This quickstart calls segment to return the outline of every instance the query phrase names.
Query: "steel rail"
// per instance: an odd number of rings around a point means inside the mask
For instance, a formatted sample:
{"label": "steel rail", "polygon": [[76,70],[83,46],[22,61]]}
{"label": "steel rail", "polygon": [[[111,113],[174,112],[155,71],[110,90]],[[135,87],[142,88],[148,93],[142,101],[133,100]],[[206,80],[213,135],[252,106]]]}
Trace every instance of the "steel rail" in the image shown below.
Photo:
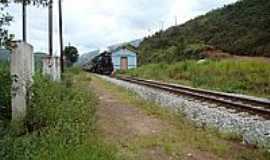
{"label": "steel rail", "polygon": [[265,117],[270,118],[270,102],[257,99],[254,99],[236,96],[225,93],[210,91],[199,89],[197,89],[185,86],[165,83],[156,81],[139,79],[135,78],[127,77],[119,77],[118,79],[150,87],[163,90],[179,95],[185,95],[198,98],[217,103],[225,104],[226,106],[227,107],[235,109],[240,109],[255,114],[259,114],[264,116]]}
{"label": "steel rail", "polygon": [[264,100],[257,98],[243,97],[238,95],[234,95],[227,93],[213,91],[201,89],[194,88],[186,86],[175,84],[170,84],[162,82],[150,80],[146,80],[137,78],[128,77],[129,79],[133,79],[139,81],[148,82],[159,85],[163,85],[169,87],[178,88],[176,89],[181,89],[193,92],[205,94],[210,95],[217,96],[230,99],[233,100],[243,101],[249,104],[255,105],[259,105],[270,109],[270,100]]}

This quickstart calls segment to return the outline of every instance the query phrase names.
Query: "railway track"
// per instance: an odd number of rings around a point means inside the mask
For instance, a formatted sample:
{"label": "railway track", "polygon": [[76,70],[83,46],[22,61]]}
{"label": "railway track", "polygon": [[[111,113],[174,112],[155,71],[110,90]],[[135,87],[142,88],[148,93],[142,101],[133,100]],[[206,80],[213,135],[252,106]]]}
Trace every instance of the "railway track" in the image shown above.
{"label": "railway track", "polygon": [[270,119],[270,100],[250,97],[231,94],[220,92],[211,91],[202,89],[198,89],[181,85],[174,84],[170,84],[162,82],[157,81],[140,79],[136,78],[126,77],[119,77],[118,79],[129,82],[153,88],[158,89],[172,93],[178,95],[182,95],[192,97],[200,100],[209,101],[216,103],[221,104],[226,107],[241,111],[249,112],[249,113],[262,116],[268,119]]}

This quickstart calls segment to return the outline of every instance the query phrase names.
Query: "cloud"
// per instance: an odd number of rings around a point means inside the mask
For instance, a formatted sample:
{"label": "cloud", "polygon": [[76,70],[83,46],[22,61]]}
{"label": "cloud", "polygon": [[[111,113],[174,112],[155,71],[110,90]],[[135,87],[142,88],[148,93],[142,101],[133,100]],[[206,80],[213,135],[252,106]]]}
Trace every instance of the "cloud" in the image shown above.
{"label": "cloud", "polygon": [[[175,17],[177,17],[178,23],[182,23],[188,20],[213,9],[237,1],[235,0],[180,0],[108,0],[93,0],[89,1],[83,0],[64,0],[63,6],[64,30],[64,41],[65,45],[71,44],[77,46],[81,53],[97,48],[103,48],[109,45],[141,38],[154,32],[161,29],[162,25],[165,28],[175,24]],[[48,39],[47,26],[48,13],[46,8],[40,8],[28,7],[28,12],[27,16],[28,22],[28,35],[29,43],[33,44],[36,51],[40,51],[47,52]],[[9,9],[10,13],[15,17],[15,20],[10,27],[10,31],[16,35],[16,39],[21,39],[21,5],[17,4],[12,4]],[[59,50],[58,33],[58,15],[57,4],[55,4],[54,11],[54,51],[56,54]]]}

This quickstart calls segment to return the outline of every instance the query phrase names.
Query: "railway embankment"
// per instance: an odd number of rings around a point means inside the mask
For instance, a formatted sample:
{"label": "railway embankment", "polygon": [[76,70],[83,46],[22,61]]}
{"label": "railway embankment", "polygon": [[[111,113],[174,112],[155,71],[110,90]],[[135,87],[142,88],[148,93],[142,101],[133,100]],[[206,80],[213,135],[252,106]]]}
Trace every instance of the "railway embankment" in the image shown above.
{"label": "railway embankment", "polygon": [[123,74],[129,76],[134,77],[138,77],[146,79],[150,79],[172,83],[180,84],[189,86],[197,88],[201,88],[224,92],[230,93],[241,94],[259,97],[262,97],[270,99],[270,58],[257,58],[235,57],[225,59],[217,60],[205,59],[200,61],[192,60],[181,61],[176,63],[164,64],[165,63],[151,64],[143,65],[136,69],[134,69],[123,72]]}
{"label": "railway embankment", "polygon": [[192,120],[197,125],[201,127],[212,127],[216,128],[220,131],[225,133],[234,134],[241,137],[243,139],[243,143],[257,145],[257,146],[270,149],[270,120],[262,117],[258,115],[253,115],[246,112],[242,112],[238,110],[233,109],[229,109],[223,105],[199,100],[192,98],[184,96],[175,95],[171,93],[131,83],[107,77],[101,76],[100,77],[116,85],[121,86],[132,91],[137,93],[141,97],[146,100],[155,102],[176,112],[180,112],[185,115],[188,119]]}

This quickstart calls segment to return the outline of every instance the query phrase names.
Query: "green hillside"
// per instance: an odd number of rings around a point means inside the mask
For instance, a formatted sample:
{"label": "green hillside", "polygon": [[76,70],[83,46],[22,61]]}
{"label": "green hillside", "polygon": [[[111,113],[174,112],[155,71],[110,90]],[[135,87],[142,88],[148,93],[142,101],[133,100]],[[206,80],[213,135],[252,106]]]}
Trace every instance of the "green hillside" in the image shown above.
{"label": "green hillside", "polygon": [[226,52],[237,55],[254,56],[263,56],[270,57],[270,0],[241,0],[233,4],[229,5],[219,9],[210,12],[205,15],[201,16],[189,21],[183,25],[172,27],[165,31],[161,31],[150,37],[145,38],[139,48],[139,53],[140,64],[165,62],[169,63],[179,61],[183,59],[203,58],[203,55],[199,54],[207,48],[213,48],[220,49]]}

